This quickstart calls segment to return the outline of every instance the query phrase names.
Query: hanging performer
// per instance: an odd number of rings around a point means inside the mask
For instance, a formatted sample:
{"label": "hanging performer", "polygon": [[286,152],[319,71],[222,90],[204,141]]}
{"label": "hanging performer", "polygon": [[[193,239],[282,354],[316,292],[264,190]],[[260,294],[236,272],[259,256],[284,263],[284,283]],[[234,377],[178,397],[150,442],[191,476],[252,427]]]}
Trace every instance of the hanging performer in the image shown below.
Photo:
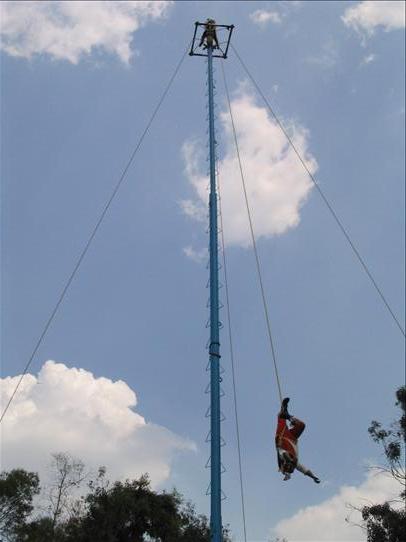
{"label": "hanging performer", "polygon": [[216,20],[208,18],[205,24],[205,29],[202,35],[200,40],[199,47],[204,47],[205,50],[209,47],[215,48],[219,48],[219,45],[216,32]]}
{"label": "hanging performer", "polygon": [[[289,398],[285,398],[282,402],[281,410],[278,415],[278,420],[275,439],[277,452],[279,470],[284,476],[285,481],[290,479],[295,469],[312,478],[316,484],[321,481],[308,469],[298,462],[298,440],[305,428],[304,422],[290,415],[287,408]],[[288,428],[287,420],[291,424]]]}

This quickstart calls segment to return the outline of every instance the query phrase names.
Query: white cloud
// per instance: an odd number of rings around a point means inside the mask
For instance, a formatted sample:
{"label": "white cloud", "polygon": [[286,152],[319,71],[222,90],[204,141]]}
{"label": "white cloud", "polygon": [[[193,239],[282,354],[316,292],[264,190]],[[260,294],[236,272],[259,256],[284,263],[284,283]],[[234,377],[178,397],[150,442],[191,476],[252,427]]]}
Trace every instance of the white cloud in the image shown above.
{"label": "white cloud", "polygon": [[[142,416],[134,411],[137,401],[134,391],[123,381],[115,381],[94,375],[84,369],[68,368],[65,364],[48,361],[42,367],[37,377],[30,374],[26,375],[2,424],[2,469],[21,467],[44,474],[52,452],[66,452],[81,459],[90,467],[106,466],[111,478],[136,477],[145,472],[149,473],[155,486],[169,477],[171,460],[178,452],[193,450],[195,445],[165,428],[146,421]],[[7,401],[18,380],[17,376],[0,379],[1,394],[3,405]]]}
{"label": "white cloud", "polygon": [[320,51],[317,55],[309,56],[305,59],[308,63],[317,65],[324,68],[331,68],[335,66],[339,58],[339,52],[337,43],[331,38],[323,44]]}
{"label": "white cloud", "polygon": [[[300,220],[300,209],[308,197],[312,184],[294,152],[279,128],[269,116],[266,109],[257,105],[251,95],[241,89],[232,103],[241,155],[256,236],[265,238],[283,233],[289,229],[297,226]],[[223,111],[219,118],[224,134],[221,138],[221,146],[225,149],[224,156],[218,163],[224,221],[225,243],[244,246],[250,246],[250,235],[231,126],[228,111]],[[196,192],[197,198],[192,205],[189,200],[183,207],[187,214],[194,218],[201,218],[207,208],[208,194],[207,190],[208,178],[200,169],[204,158],[196,141],[187,141],[183,147],[186,176]],[[315,172],[317,168],[316,160],[310,155],[308,148],[309,133],[302,127],[292,122],[289,127],[290,133],[296,147],[304,158],[310,171]],[[187,209],[202,209],[198,217]]]}
{"label": "white cloud", "polygon": [[269,23],[277,24],[281,24],[283,20],[290,16],[293,11],[295,11],[302,6],[303,2],[302,1],[286,0],[287,1],[282,0],[277,2],[278,7],[278,11],[269,10],[265,9],[259,9],[251,13],[249,16],[253,23],[263,28]]}
{"label": "white cloud", "polygon": [[183,248],[183,251],[185,255],[193,261],[197,263],[201,263],[206,260],[208,259],[208,250],[209,249],[205,248],[199,250],[195,250],[192,246],[188,246]]}
{"label": "white cloud", "polygon": [[83,57],[102,50],[109,54],[116,55],[123,63],[128,63],[132,55],[132,46],[133,33],[149,21],[161,20],[165,17],[172,2],[163,1],[4,1],[0,3],[1,15],[1,25],[2,49],[11,56],[31,58],[35,55],[47,54],[55,60],[66,60],[76,65]]}
{"label": "white cloud", "polygon": [[282,20],[280,15],[278,12],[270,11],[259,9],[250,14],[250,19],[256,24],[260,26],[265,26],[269,22],[277,24],[281,23]]}
{"label": "white cloud", "polygon": [[383,27],[385,31],[393,30],[405,27],[405,2],[397,0],[391,1],[379,0],[381,1],[372,0],[374,1],[364,1],[357,4],[346,9],[345,13],[341,18],[346,26],[353,28],[356,31],[364,38],[372,35],[375,31],[377,27]]}
{"label": "white cloud", "polygon": [[396,498],[400,492],[400,485],[392,477],[370,471],[361,486],[342,486],[337,494],[317,505],[305,507],[291,517],[280,521],[273,530],[276,537],[285,537],[291,542],[307,541],[318,542],[362,541],[366,540],[365,533],[354,524],[361,523],[359,512],[352,510],[349,506],[360,507],[374,503],[379,503]]}
{"label": "white cloud", "polygon": [[[205,222],[207,217],[207,208],[201,202],[197,202],[192,200],[183,200],[179,202],[179,203],[184,213],[195,220],[201,222]],[[187,170],[190,168],[190,163],[191,155],[194,152],[196,143],[186,143],[183,148],[183,153],[186,160],[187,166]],[[190,178],[193,175],[193,171],[187,172],[187,174]]]}
{"label": "white cloud", "polygon": [[362,64],[365,65],[369,64],[375,61],[376,59],[376,55],[372,53],[370,54],[365,56],[362,61]]}

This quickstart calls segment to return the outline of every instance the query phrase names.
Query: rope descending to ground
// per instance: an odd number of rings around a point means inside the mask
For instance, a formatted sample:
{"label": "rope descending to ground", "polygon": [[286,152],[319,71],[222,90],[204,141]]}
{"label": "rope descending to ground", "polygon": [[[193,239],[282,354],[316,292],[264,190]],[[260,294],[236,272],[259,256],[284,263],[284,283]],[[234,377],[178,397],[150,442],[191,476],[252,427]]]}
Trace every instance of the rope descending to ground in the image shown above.
{"label": "rope descending to ground", "polygon": [[255,256],[256,264],[262,299],[263,306],[271,351],[273,363],[279,396],[281,403],[283,398],[274,344],[271,328],[268,306],[266,299],[262,276],[260,261],[258,253],[251,212],[247,193],[244,173],[243,171],[241,159],[232,110],[228,87],[224,67],[221,63],[224,84],[225,88],[234,139],[238,161],[244,196],[249,222],[252,244]]}
{"label": "rope descending to ground", "polygon": [[0,423],[2,422],[38,350],[42,343],[53,320],[82,263],[102,222],[118,192],[134,159],[167,95],[178,73],[189,50],[190,44],[182,56],[170,78],[155,108],[152,113],[148,122],[135,147],[113,190],[111,195],[104,207],[102,212],[97,221],[62,291],[49,317],[25,367],[0,417]]}
{"label": "rope descending to ground", "polygon": [[221,198],[221,187],[218,172],[217,174],[217,182],[219,198],[219,208],[220,222],[221,240],[222,254],[223,258],[224,278],[226,298],[226,303],[228,330],[230,353],[232,373],[233,394],[234,404],[234,414],[236,427],[237,447],[238,453],[239,475],[242,516],[244,535],[244,542],[247,542],[246,515],[245,510],[244,487],[242,469],[242,460],[240,436],[238,409],[237,394],[236,387],[237,389],[235,370],[234,352],[232,336],[232,332],[231,315],[229,295],[228,278],[226,259],[224,235],[224,229]]}
{"label": "rope descending to ground", "polygon": [[391,307],[382,290],[378,285],[367,264],[352,240],[347,230],[338,216],[333,207],[313,175],[310,171],[302,157],[293,142],[287,131],[271,106],[269,102],[256,81],[241,58],[235,47],[231,43],[231,46],[244,70],[260,95],[269,111],[274,118],[277,124],[283,133],[317,190],[339,228],[346,239],[352,250],[381,299],[392,318],[404,337],[406,338],[405,331]]}

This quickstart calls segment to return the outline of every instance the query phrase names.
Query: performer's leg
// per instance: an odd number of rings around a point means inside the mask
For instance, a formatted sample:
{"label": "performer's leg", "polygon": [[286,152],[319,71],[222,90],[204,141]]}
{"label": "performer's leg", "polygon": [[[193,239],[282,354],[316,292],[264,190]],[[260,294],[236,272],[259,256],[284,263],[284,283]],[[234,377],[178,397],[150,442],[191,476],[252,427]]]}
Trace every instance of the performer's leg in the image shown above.
{"label": "performer's leg", "polygon": [[290,421],[293,425],[294,426],[290,429],[290,433],[295,437],[293,438],[297,439],[300,437],[303,432],[305,428],[305,423],[299,419],[295,418],[292,417]]}

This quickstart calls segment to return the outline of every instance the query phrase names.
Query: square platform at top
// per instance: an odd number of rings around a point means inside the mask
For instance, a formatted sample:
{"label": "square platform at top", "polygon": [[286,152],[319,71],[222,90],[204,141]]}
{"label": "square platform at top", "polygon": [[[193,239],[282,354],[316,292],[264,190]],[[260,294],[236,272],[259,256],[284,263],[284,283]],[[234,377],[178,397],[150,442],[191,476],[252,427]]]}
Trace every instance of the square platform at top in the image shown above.
{"label": "square platform at top", "polygon": [[189,55],[192,56],[201,56],[206,57],[208,56],[207,49],[211,47],[213,52],[212,57],[221,58],[226,59],[234,26],[235,25],[222,25],[218,24],[212,19],[207,19],[205,23],[195,22],[195,29]]}

